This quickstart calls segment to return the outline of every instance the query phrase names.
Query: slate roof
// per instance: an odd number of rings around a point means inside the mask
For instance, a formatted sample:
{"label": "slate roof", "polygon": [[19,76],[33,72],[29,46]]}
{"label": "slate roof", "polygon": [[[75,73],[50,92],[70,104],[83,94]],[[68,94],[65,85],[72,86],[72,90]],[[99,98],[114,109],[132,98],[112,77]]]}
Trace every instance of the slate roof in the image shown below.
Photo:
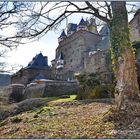
{"label": "slate roof", "polygon": [[79,26],[84,26],[82,25],[86,26],[87,24],[87,22],[82,18],[80,22],[79,21]]}
{"label": "slate roof", "polygon": [[77,28],[77,24],[75,24],[71,23],[70,26],[69,31],[68,29],[68,33],[70,31],[74,31],[75,32]]}
{"label": "slate roof", "polygon": [[33,79],[35,80],[46,79],[44,75],[40,73]]}
{"label": "slate roof", "polygon": [[59,38],[64,37],[66,37],[66,34],[64,30],[63,30]]}
{"label": "slate roof", "polygon": [[98,43],[96,47],[98,48],[96,49],[102,49],[100,50],[108,49],[110,47],[109,38],[109,32],[110,34],[108,26],[106,25],[103,27],[102,28],[99,33],[102,37],[102,40]]}
{"label": "slate roof", "polygon": [[106,25],[104,25],[100,31],[99,34],[103,36],[105,35],[108,36],[110,32],[109,29],[110,28]]}
{"label": "slate roof", "polygon": [[48,63],[46,59],[42,54],[43,53],[38,53],[40,54],[36,55],[28,65],[26,68],[39,68],[40,69],[49,68]]}

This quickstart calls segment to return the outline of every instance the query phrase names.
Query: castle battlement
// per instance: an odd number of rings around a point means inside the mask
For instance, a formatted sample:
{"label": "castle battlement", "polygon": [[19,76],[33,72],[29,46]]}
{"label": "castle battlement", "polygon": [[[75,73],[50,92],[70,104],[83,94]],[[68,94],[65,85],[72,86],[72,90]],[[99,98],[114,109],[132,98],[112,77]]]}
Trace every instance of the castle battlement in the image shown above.
{"label": "castle battlement", "polygon": [[85,20],[82,18],[80,22],[78,23],[80,24],[69,23],[67,27],[67,31],[66,34],[64,29],[58,39],[58,41],[59,43],[64,40],[68,37],[69,37],[75,33],[79,31],[87,31],[93,33],[98,34],[97,27],[95,21],[96,20],[92,18],[88,21],[89,20]]}

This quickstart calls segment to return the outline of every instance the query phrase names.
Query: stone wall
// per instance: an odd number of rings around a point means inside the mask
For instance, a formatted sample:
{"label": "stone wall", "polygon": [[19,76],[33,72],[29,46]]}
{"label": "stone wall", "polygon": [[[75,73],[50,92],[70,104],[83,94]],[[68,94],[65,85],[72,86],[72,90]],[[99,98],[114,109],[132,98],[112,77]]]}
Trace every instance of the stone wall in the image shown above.
{"label": "stone wall", "polygon": [[85,72],[87,73],[91,73],[104,72],[108,71],[108,67],[109,67],[107,63],[107,56],[106,58],[108,51],[109,50],[99,50],[93,53],[91,51],[91,54],[87,54],[87,56],[84,62],[85,68]]}
{"label": "stone wall", "polygon": [[43,96],[58,96],[72,94],[78,93],[77,92],[79,88],[78,83],[76,82],[70,82],[60,81],[56,81],[54,82],[47,82],[46,84],[45,91]]}
{"label": "stone wall", "polygon": [[77,92],[79,88],[78,84],[77,82],[73,82],[57,81],[47,81],[47,82],[39,84],[34,85],[27,87],[26,88],[24,94],[24,99],[31,98],[46,97],[58,96],[72,94]]}
{"label": "stone wall", "polygon": [[139,9],[134,16],[134,18],[130,21],[130,25],[131,31],[130,29],[131,33],[131,40],[132,42],[138,40],[140,37],[140,9]]}
{"label": "stone wall", "polygon": [[25,87],[24,85],[20,84],[13,84],[6,86],[0,89],[0,96],[6,100],[4,101],[13,101],[17,102],[21,100],[22,100],[23,95]]}
{"label": "stone wall", "polygon": [[111,66],[112,66],[111,63],[111,59],[108,52],[108,48],[107,50],[99,50],[96,52],[95,52],[88,54],[87,55],[86,59],[84,60],[85,70],[84,72],[87,73],[94,73],[99,75],[101,80],[104,82],[108,82],[108,81],[112,82],[113,74]]}
{"label": "stone wall", "polygon": [[41,84],[32,85],[28,87],[28,85],[26,88],[24,94],[24,99],[31,98],[36,98],[43,97],[43,96],[45,89],[46,83],[39,83]]}
{"label": "stone wall", "polygon": [[11,83],[14,84],[16,83],[21,84],[27,85],[28,84],[31,82],[32,82],[33,79],[40,73],[44,75],[47,79],[51,79],[51,71],[48,67],[48,69],[31,69],[27,68],[29,69],[22,69],[20,70],[15,74],[11,77]]}
{"label": "stone wall", "polygon": [[[57,59],[62,51],[63,55],[64,55],[64,67],[61,69],[57,69],[55,74],[60,75],[61,75],[69,71],[77,72],[81,72],[84,71],[84,60],[86,56],[85,55],[86,52],[91,50],[95,50],[96,48],[97,43],[99,43],[101,39],[101,37],[100,35],[85,31],[79,31],[60,42],[58,48],[56,50],[56,59],[55,64],[57,60]],[[67,80],[69,78],[65,76],[63,80]],[[57,65],[53,66],[56,67],[56,66]]]}

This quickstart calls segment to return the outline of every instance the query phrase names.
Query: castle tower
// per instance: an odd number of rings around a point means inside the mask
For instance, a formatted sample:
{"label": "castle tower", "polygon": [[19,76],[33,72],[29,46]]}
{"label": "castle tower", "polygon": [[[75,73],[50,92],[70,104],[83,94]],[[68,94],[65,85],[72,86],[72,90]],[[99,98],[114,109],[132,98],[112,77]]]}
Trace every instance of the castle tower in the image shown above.
{"label": "castle tower", "polygon": [[82,30],[88,30],[87,26],[87,22],[82,18],[77,28],[77,31]]}
{"label": "castle tower", "polygon": [[67,36],[69,36],[73,34],[75,31],[76,33],[77,25],[78,24],[69,23],[67,27]]}
{"label": "castle tower", "polygon": [[97,27],[95,20],[95,18],[90,18],[88,28],[89,31],[94,33],[98,34]]}
{"label": "castle tower", "polygon": [[67,37],[64,30],[63,30],[59,38],[58,37],[58,42],[60,42],[66,38]]}

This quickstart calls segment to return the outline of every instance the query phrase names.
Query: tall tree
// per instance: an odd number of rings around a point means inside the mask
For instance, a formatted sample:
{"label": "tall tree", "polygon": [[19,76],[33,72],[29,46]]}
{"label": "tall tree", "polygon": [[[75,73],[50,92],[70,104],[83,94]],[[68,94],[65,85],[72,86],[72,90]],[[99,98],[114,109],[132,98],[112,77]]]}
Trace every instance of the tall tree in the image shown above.
{"label": "tall tree", "polygon": [[119,109],[120,108],[125,107],[126,103],[131,102],[139,98],[139,90],[137,78],[135,62],[135,58],[131,44],[130,39],[130,35],[128,21],[128,17],[126,7],[126,2],[122,2],[124,1],[120,2],[111,2],[112,10],[113,17],[109,25],[110,27],[111,39],[111,41],[112,61],[114,65],[114,71],[117,83],[116,86],[116,97]]}
{"label": "tall tree", "polygon": [[94,16],[107,23],[110,29],[111,50],[112,56],[112,63],[114,66],[114,71],[116,79],[116,100],[118,104],[118,108],[120,109],[126,105],[126,102],[139,98],[139,91],[136,72],[135,63],[135,57],[131,45],[129,33],[128,22],[128,18],[126,6],[126,2],[122,1],[115,1],[110,3],[108,2],[90,2],[86,1],[82,3],[76,3],[68,1],[66,2],[59,2],[53,3],[45,2],[35,3],[31,6],[27,8],[25,5],[24,9],[28,12],[20,12],[17,17],[18,25],[18,29],[17,33],[13,38],[19,39],[24,38],[32,39],[41,37],[51,30],[56,29],[61,22],[66,19],[71,15],[76,13],[80,13],[89,14]]}

